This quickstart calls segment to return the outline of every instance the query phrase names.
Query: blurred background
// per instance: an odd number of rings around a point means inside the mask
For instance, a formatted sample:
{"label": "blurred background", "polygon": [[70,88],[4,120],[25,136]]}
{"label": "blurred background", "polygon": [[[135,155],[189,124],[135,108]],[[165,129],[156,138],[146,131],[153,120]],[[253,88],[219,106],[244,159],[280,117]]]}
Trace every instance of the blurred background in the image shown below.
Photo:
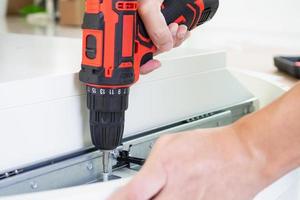
{"label": "blurred background", "polygon": [[[300,11],[299,13],[300,4],[299,0],[248,0],[220,0],[220,8],[214,20],[206,25],[215,31],[240,34],[244,31],[253,34],[261,34],[269,36],[278,36],[287,34],[296,36],[300,34]],[[38,34],[62,35],[72,37],[81,36],[76,34],[81,23],[84,6],[84,0],[1,0],[0,4],[1,32],[18,32]],[[66,28],[64,30],[73,29],[74,33],[64,34],[60,28]],[[58,26],[54,28],[50,20],[56,20]],[[54,29],[53,32],[47,32],[47,29]],[[42,13],[47,15],[48,19],[46,19],[46,15],[42,17]]]}
{"label": "blurred background", "polygon": [[31,34],[52,36],[81,37],[80,26],[82,22],[82,18],[84,10],[84,0],[0,0],[0,32],[22,33],[27,34]]}
{"label": "blurred background", "polygon": [[[279,54],[294,54],[299,53],[300,47],[300,0],[220,0],[220,8],[215,18],[210,22],[193,32],[192,37],[183,45],[196,48],[225,49],[228,53],[228,65],[231,67],[239,67],[255,69],[259,71],[273,71],[272,56]],[[56,36],[76,38],[81,38],[81,32],[80,27],[82,20],[82,16],[84,8],[84,0],[0,0],[0,33],[12,33],[31,34],[49,36]],[[261,65],[268,66],[262,69]]]}

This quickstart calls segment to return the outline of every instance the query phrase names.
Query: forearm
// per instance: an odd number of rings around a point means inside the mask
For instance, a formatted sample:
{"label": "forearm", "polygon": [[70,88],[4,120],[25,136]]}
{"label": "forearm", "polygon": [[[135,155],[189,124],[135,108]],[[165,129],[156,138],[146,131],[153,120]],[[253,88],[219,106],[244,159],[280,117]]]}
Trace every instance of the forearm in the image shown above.
{"label": "forearm", "polygon": [[299,166],[300,166],[300,89],[300,83],[298,85],[270,105],[260,111],[248,116],[234,124],[238,135],[242,142],[248,147],[249,151],[256,160],[257,158],[262,167],[262,177],[265,178],[265,184],[269,184],[283,175]]}

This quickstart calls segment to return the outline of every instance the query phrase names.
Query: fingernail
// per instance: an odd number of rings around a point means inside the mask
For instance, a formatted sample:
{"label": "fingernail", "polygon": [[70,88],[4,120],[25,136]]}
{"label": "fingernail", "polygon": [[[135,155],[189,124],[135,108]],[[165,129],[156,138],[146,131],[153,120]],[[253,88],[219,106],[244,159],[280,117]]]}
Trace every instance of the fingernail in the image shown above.
{"label": "fingernail", "polygon": [[187,33],[187,27],[183,25],[182,24],[179,28],[177,35],[178,38],[180,39],[184,39],[184,38]]}

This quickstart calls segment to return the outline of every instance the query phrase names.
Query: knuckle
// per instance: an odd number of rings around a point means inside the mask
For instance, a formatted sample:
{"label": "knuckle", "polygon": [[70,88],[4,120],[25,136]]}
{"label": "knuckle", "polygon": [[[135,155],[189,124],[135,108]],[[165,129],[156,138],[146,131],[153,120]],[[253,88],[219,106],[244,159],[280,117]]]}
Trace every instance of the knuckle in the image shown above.
{"label": "knuckle", "polygon": [[172,41],[172,36],[168,29],[162,28],[163,29],[155,30],[151,33],[152,40],[155,42],[158,47],[167,46],[172,46],[173,40]]}
{"label": "knuckle", "polygon": [[168,41],[169,39],[168,34],[166,29],[165,28],[163,29],[154,30],[152,33],[153,40],[154,39],[158,41],[156,42],[163,43],[164,43]]}

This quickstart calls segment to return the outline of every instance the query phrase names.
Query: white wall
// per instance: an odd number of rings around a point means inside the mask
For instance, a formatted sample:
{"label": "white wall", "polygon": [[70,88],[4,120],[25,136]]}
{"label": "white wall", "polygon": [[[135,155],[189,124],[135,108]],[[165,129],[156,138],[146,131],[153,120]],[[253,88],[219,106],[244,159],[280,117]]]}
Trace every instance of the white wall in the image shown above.
{"label": "white wall", "polygon": [[220,7],[219,12],[216,16],[215,25],[221,27],[237,27],[245,29],[257,30],[262,31],[268,31],[298,33],[300,34],[300,0],[220,0]]}
{"label": "white wall", "polygon": [[223,48],[227,49],[231,47],[235,48],[239,48],[243,45],[254,45],[293,48],[300,49],[300,0],[220,0],[220,7],[215,17],[208,23],[194,31],[191,39],[186,42],[186,45],[190,47],[203,48]]}
{"label": "white wall", "polygon": [[1,18],[5,17],[6,13],[7,5],[7,0],[1,0],[0,3],[0,18]]}

